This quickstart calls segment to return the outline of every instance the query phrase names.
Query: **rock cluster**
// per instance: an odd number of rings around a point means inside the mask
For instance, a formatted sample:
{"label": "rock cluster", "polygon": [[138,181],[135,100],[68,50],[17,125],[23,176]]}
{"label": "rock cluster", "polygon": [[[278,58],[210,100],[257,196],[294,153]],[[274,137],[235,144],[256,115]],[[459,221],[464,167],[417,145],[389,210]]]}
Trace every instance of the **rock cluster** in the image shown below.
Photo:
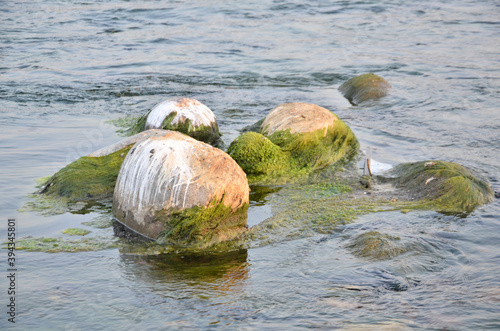
{"label": "rock cluster", "polygon": [[[314,174],[323,174],[337,168],[328,166],[351,159],[359,152],[359,142],[349,127],[331,111],[313,104],[297,102],[281,104],[272,110],[249,131],[242,134],[230,144],[227,153],[213,146],[218,144],[220,135],[215,117],[209,108],[195,100],[182,98],[165,101],[157,105],[139,120],[134,128],[137,134],[79,159],[54,174],[40,192],[63,197],[73,201],[97,200],[113,197],[113,212],[119,222],[128,229],[161,243],[179,247],[196,247],[203,248],[239,237],[246,229],[247,210],[249,205],[249,184],[281,184],[311,180]],[[478,206],[492,201],[494,193],[488,183],[480,179],[466,168],[455,163],[440,161],[424,161],[397,165],[387,174],[373,178],[390,182],[403,191],[414,208],[428,208],[440,211],[457,213],[470,212]],[[354,104],[386,95],[390,86],[385,80],[373,74],[367,74],[350,79],[338,89]],[[391,257],[400,253],[399,239],[374,233],[358,237],[357,247],[365,247],[357,255],[378,258]],[[363,189],[370,189],[371,185],[365,185]]]}

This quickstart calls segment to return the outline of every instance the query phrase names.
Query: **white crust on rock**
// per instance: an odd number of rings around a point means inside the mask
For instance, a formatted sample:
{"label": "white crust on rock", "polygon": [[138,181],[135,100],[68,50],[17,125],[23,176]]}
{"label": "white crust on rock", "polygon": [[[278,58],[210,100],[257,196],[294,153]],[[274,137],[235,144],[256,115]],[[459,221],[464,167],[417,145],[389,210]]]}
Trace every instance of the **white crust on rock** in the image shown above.
{"label": "white crust on rock", "polygon": [[212,126],[216,121],[215,115],[213,113],[208,107],[196,100],[185,98],[178,99],[173,99],[164,101],[154,106],[148,116],[145,125],[145,129],[156,129],[161,128],[166,117],[173,112],[177,113],[170,124],[175,125],[183,123],[188,119],[190,120],[194,127],[205,126]]}

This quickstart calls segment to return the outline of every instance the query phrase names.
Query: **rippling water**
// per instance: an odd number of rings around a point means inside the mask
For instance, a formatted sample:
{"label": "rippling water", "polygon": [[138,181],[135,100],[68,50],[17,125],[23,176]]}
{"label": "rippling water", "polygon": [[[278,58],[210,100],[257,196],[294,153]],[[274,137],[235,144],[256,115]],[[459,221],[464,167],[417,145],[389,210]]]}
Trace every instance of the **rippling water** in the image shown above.
{"label": "rippling water", "polygon": [[[435,158],[462,163],[487,177],[496,191],[500,189],[500,71],[498,49],[500,42],[500,5],[495,1],[310,1],[259,1],[237,4],[231,1],[14,1],[0,4],[0,176],[2,218],[16,217],[19,236],[59,236],[61,230],[91,219],[100,214],[44,216],[34,212],[17,212],[33,191],[36,178],[50,175],[69,162],[120,139],[106,120],[140,115],[157,103],[171,96],[194,97],[210,107],[217,116],[226,146],[239,134],[238,130],[258,120],[280,103],[295,101],[314,103],[332,110],[351,126],[365,150],[371,149],[374,159],[391,164]],[[433,212],[390,212],[367,215],[327,233],[213,257],[137,256],[122,248],[95,252],[50,254],[18,252],[18,328],[23,329],[187,329],[208,328],[253,329],[353,328],[500,329],[500,204],[498,199],[466,216],[448,216]],[[358,234],[373,230],[398,236],[416,249],[381,262],[354,256],[347,246]],[[373,71],[392,83],[391,96],[353,107],[338,94],[337,87],[349,77]],[[271,213],[271,206],[263,199],[253,202],[248,222],[255,225]],[[6,304],[6,282],[3,276],[0,299]],[[11,327],[4,315],[0,320],[1,328]],[[2,242],[6,237],[6,221],[1,224]]]}

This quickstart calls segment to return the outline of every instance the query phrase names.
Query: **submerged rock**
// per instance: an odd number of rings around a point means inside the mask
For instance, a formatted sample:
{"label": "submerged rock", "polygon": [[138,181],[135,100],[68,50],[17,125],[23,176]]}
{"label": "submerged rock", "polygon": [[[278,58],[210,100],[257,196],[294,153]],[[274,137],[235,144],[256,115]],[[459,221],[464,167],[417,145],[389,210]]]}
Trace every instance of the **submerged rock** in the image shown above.
{"label": "submerged rock", "polygon": [[478,178],[468,169],[457,163],[441,161],[422,161],[420,162],[400,164],[390,171],[391,176],[396,176],[392,180],[397,187],[402,188],[410,193],[414,198],[428,201],[434,209],[445,212],[470,212],[476,207],[492,201],[495,194],[488,183]]}
{"label": "submerged rock", "polygon": [[273,109],[264,120],[260,128],[261,133],[245,132],[229,145],[228,152],[240,165],[247,174],[250,183],[275,183],[284,182],[303,177],[314,170],[323,168],[340,160],[354,155],[358,150],[359,144],[355,136],[348,126],[334,114],[328,110],[313,104],[301,103],[285,103]]}
{"label": "submerged rock", "polygon": [[246,219],[249,200],[249,189],[245,173],[230,156],[218,149],[177,132],[170,132],[162,137],[152,137],[135,145],[128,154],[119,173],[113,198],[113,210],[117,219],[129,228],[147,237],[178,246],[196,246],[205,247],[220,241],[230,240],[246,230]]}
{"label": "submerged rock", "polygon": [[132,129],[132,133],[140,132],[144,130],[155,129],[163,129],[177,131],[188,135],[200,141],[216,146],[220,143],[220,134],[215,116],[209,108],[195,99],[182,98],[166,100],[156,105],[145,115],[140,118],[137,123]]}
{"label": "submerged rock", "polygon": [[387,95],[391,85],[386,80],[379,76],[372,73],[368,73],[351,78],[339,87],[339,91],[353,104],[358,104],[371,99],[378,99]]}
{"label": "submerged rock", "polygon": [[112,197],[118,174],[123,161],[133,144],[153,136],[159,136],[164,135],[169,131],[163,130],[149,130],[121,140],[117,143],[94,152],[87,156],[82,157],[66,166],[51,177],[45,185],[40,191],[41,193],[63,197],[67,198],[72,201],[98,200]]}
{"label": "submerged rock", "polygon": [[408,251],[408,249],[399,237],[380,233],[376,231],[370,231],[356,236],[348,246],[348,247],[354,255],[375,260],[384,260],[393,258]]}

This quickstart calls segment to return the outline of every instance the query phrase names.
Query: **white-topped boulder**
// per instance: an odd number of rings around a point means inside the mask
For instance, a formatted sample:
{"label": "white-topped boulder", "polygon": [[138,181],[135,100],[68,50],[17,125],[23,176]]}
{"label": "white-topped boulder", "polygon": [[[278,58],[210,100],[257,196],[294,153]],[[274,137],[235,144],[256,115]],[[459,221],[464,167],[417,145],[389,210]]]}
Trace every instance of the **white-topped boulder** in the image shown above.
{"label": "white-topped boulder", "polygon": [[221,150],[180,133],[172,131],[165,135],[157,137],[151,137],[135,145],[130,151],[124,161],[117,179],[113,200],[113,208],[116,218],[123,224],[144,236],[164,242],[183,246],[190,245],[206,246],[217,242],[231,239],[245,230],[247,210],[249,201],[249,188],[245,174],[238,164],[227,154]]}
{"label": "white-topped boulder", "polygon": [[153,107],[147,114],[140,118],[132,132],[138,132],[150,129],[163,129],[177,131],[181,132],[201,141],[217,146],[220,141],[220,135],[216,118],[212,111],[205,105],[194,99],[184,98],[176,98],[163,101]]}

